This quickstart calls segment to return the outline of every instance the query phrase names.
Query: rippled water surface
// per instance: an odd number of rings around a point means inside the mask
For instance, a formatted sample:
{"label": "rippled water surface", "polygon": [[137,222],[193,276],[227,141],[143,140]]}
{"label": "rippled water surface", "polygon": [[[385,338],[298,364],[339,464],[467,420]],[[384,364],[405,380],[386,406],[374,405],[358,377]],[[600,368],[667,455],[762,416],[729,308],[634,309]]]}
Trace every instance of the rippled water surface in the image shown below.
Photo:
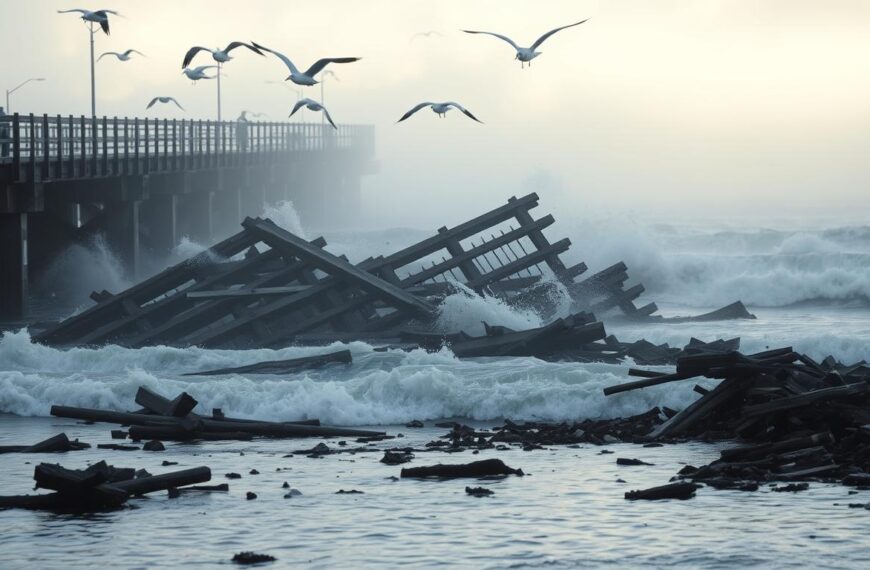
{"label": "rippled water surface", "polygon": [[[226,565],[234,553],[248,549],[278,557],[277,568],[303,564],[319,567],[448,567],[513,568],[610,566],[615,567],[807,567],[860,568],[870,562],[869,510],[847,508],[847,503],[870,502],[870,491],[851,496],[845,487],[816,484],[801,494],[702,490],[688,501],[628,502],[622,496],[626,490],[664,484],[684,463],[701,464],[718,456],[717,447],[705,443],[649,448],[625,443],[607,447],[614,454],[600,454],[601,448],[587,445],[525,452],[520,450],[450,453],[419,453],[411,465],[457,462],[496,457],[528,474],[496,481],[442,481],[392,480],[401,468],[380,463],[381,451],[334,455],[316,459],[300,456],[285,457],[291,450],[312,447],[317,439],[170,445],[161,453],[92,450],[56,455],[0,455],[0,471],[6,495],[31,492],[33,466],[40,461],[59,461],[71,468],[104,459],[118,466],[142,467],[155,474],[203,464],[212,468],[214,483],[230,482],[230,493],[192,494],[169,500],[165,492],[130,501],[133,507],[116,512],[82,516],[19,511],[0,512],[0,566],[10,568],[161,567],[211,568]],[[67,420],[6,416],[0,417],[0,445],[38,440],[61,431],[93,444],[109,442],[109,425],[81,425]],[[406,437],[373,445],[372,450],[394,445],[418,446],[447,431],[439,428],[411,429],[392,425],[387,431]],[[491,498],[474,498],[463,492],[466,484],[483,485],[496,491]],[[637,457],[654,466],[617,467],[616,457]],[[304,495],[285,500],[284,480]],[[224,478],[228,471],[243,474],[239,481]],[[364,491],[359,495],[336,494],[339,489]],[[177,461],[179,466],[161,467],[163,460]],[[245,500],[247,490],[258,494],[257,500]],[[335,448],[337,440],[324,440]]]}

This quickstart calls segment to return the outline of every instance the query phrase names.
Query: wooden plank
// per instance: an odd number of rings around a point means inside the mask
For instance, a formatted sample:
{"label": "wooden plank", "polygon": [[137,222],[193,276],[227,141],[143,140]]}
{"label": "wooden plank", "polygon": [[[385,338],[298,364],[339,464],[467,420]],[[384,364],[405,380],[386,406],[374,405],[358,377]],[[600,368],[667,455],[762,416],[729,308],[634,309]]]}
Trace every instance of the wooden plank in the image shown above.
{"label": "wooden plank", "polygon": [[550,256],[559,254],[570,248],[570,240],[566,238],[544,248],[531,253],[525,257],[494,269],[494,270],[483,275],[482,281],[468,284],[468,286],[476,290],[519,272],[527,267],[546,260]]}
{"label": "wooden plank", "polygon": [[541,229],[549,226],[555,221],[552,215],[548,215],[536,221],[531,226],[517,228],[493,240],[474,247],[459,254],[452,253],[452,258],[409,276],[402,280],[402,285],[406,287],[413,284],[417,284],[432,278],[452,268],[460,266],[461,263],[468,262],[481,255],[496,248],[525,237],[532,228],[537,228]]}
{"label": "wooden plank", "polygon": [[314,247],[308,242],[284,230],[270,221],[248,218],[242,223],[243,227],[256,234],[264,241],[273,247],[285,249],[294,255],[309,262],[332,275],[336,275],[353,282],[361,288],[386,299],[397,308],[408,310],[417,315],[429,318],[434,314],[435,308],[428,303],[408,293],[399,287],[392,285],[322,249]]}
{"label": "wooden plank", "polygon": [[195,256],[177,264],[86,310],[35,336],[35,341],[46,343],[73,341],[77,329],[84,329],[80,334],[91,331],[95,328],[103,325],[105,320],[118,316],[122,301],[129,298],[139,305],[181,285],[192,278],[199,265],[213,263],[214,257],[229,257],[238,253],[256,242],[256,238],[244,231],[228,238]]}
{"label": "wooden plank", "polygon": [[309,286],[307,285],[290,285],[286,286],[248,288],[230,289],[186,292],[185,295],[190,299],[213,299],[236,298],[259,297],[294,294],[305,291]]}
{"label": "wooden plank", "polygon": [[185,373],[184,376],[195,376],[237,374],[284,374],[296,372],[301,370],[320,367],[332,363],[343,363],[348,364],[352,362],[352,356],[348,349],[331,353],[293,359],[272,361],[266,361],[244,366],[209,370],[199,372]]}
{"label": "wooden plank", "polygon": [[533,208],[537,205],[538,197],[535,192],[520,198],[513,198],[504,205],[436,235],[392,254],[386,257],[386,262],[395,268],[399,268],[412,262],[444,248],[445,240],[449,238],[461,241],[497,224],[514,217],[517,207]]}

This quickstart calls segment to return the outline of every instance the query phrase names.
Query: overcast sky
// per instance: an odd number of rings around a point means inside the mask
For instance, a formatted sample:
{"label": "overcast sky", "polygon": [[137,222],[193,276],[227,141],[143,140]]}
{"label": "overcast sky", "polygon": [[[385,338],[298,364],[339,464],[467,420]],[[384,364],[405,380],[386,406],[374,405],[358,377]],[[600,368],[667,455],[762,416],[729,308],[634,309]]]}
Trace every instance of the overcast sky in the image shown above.
{"label": "overcast sky", "polygon": [[[670,212],[739,216],[750,210],[803,216],[867,213],[870,172],[870,2],[790,0],[440,0],[436,3],[413,0],[262,0],[106,1],[99,6],[51,0],[0,0],[0,87],[6,89],[33,75],[49,79],[13,94],[13,111],[86,114],[89,106],[88,50],[86,26],[73,14],[56,14],[57,8],[117,8],[125,17],[112,19],[112,36],[97,35],[97,52],[135,48],[149,57],[124,63],[106,57],[97,67],[98,115],[143,116],[146,102],[156,95],[173,95],[189,110],[186,114],[163,105],[152,116],[215,118],[215,84],[203,82],[194,86],[180,72],[184,51],[192,45],[221,46],[232,40],[253,40],[281,51],[305,67],[321,56],[361,56],[362,62],[334,67],[341,82],[326,81],[326,103],[336,122],[376,124],[380,173],[365,181],[368,212],[388,205],[386,222],[428,225],[465,218],[447,199],[459,197],[461,209],[484,208],[509,196],[537,189],[551,212],[633,209],[660,215]],[[264,81],[281,81],[287,74],[278,60],[239,51],[225,68],[224,117],[235,117],[243,109],[265,112],[273,119],[285,118],[296,97],[291,90]],[[509,46],[496,38],[461,34],[460,28],[498,31],[528,45],[544,31],[585,18],[591,21],[551,37],[530,69],[520,69]],[[444,121],[427,111],[400,125],[393,124],[403,112],[422,99],[460,101],[487,124],[481,126],[453,112]],[[431,30],[444,34],[410,41],[413,33]],[[319,99],[319,88],[307,88],[306,94]]]}

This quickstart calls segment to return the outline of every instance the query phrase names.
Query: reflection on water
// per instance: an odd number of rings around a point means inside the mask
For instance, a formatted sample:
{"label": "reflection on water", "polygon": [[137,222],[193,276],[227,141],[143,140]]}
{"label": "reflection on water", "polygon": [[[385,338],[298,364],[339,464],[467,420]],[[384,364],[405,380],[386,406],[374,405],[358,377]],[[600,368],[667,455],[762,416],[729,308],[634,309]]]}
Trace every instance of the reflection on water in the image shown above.
{"label": "reflection on water", "polygon": [[[224,567],[234,553],[243,550],[266,552],[278,558],[277,568],[303,564],[319,567],[439,567],[524,568],[676,566],[690,568],[787,567],[862,567],[868,563],[867,510],[847,508],[847,503],[870,502],[870,491],[849,496],[850,488],[818,484],[799,494],[772,493],[765,486],[757,493],[703,489],[689,501],[629,502],[622,497],[626,490],[663,484],[686,463],[703,464],[719,455],[716,445],[694,444],[649,448],[627,444],[611,446],[611,455],[594,446],[534,451],[419,453],[412,464],[448,463],[498,457],[529,475],[477,483],[496,491],[492,497],[478,498],[465,495],[466,481],[392,481],[401,468],[380,464],[381,449],[393,445],[418,447],[447,430],[392,427],[389,431],[406,437],[374,445],[374,452],[336,455],[315,459],[287,454],[294,449],[311,447],[312,441],[215,442],[199,445],[170,445],[164,453],[88,451],[46,456],[0,455],[0,471],[6,495],[31,492],[33,465],[44,460],[78,468],[101,459],[123,466],[142,467],[155,474],[199,465],[211,466],[214,484],[224,482],[227,471],[242,473],[242,480],[230,481],[230,493],[191,493],[169,500],[164,492],[131,501],[135,508],[84,516],[18,511],[0,512],[2,567],[67,568],[133,567],[194,568]],[[109,426],[88,426],[57,419],[0,416],[0,445],[37,440],[60,431],[93,444],[109,442]],[[617,467],[615,457],[638,457],[654,466]],[[285,500],[284,481],[304,494]],[[357,495],[336,495],[338,489],[365,491]],[[162,460],[178,461],[179,466],[161,467]],[[246,491],[256,492],[259,499],[246,501]],[[331,447],[339,447],[336,440],[324,440]]]}

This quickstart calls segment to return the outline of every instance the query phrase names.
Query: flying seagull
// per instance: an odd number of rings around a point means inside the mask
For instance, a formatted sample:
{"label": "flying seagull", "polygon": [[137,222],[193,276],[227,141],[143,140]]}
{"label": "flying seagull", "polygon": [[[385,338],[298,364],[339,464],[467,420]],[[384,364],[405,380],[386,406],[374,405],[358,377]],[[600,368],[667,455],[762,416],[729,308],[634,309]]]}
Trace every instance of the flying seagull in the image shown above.
{"label": "flying seagull", "polygon": [[172,102],[180,109],[183,111],[185,110],[178,102],[174,97],[164,96],[158,96],[153,98],[147,106],[145,110],[149,109],[159,102],[165,104]]}
{"label": "flying seagull", "polygon": [[329,113],[325,107],[316,101],[309,98],[305,98],[298,101],[294,106],[289,116],[292,117],[298,110],[304,106],[309,110],[316,112],[321,111],[323,112],[328,122],[336,129],[338,128],[333,121]]}
{"label": "flying seagull", "polygon": [[144,57],[144,54],[134,49],[129,49],[121,53],[117,52],[105,52],[98,57],[97,61],[101,60],[104,56],[111,55],[116,56],[119,61],[125,62],[131,59],[131,54],[134,53]]}
{"label": "flying seagull", "polygon": [[283,61],[290,71],[290,75],[285,79],[302,86],[312,86],[318,83],[313,77],[331,63],[349,63],[357,61],[362,58],[353,57],[333,58],[323,58],[317,61],[304,72],[300,71],[288,57],[278,52],[253,42],[253,45],[260,50],[266,51],[271,53]]}
{"label": "flying seagull", "polygon": [[420,110],[426,107],[431,107],[432,111],[439,115],[439,117],[444,117],[451,107],[454,107],[473,120],[482,124],[482,122],[478,119],[469,111],[459,104],[454,102],[434,103],[436,102],[424,102],[415,106],[401,117],[397,122],[401,122],[407,119]]}
{"label": "flying seagull", "polygon": [[98,23],[106,35],[110,34],[108,14],[119,16],[121,15],[117,12],[112,10],[104,9],[93,11],[82,9],[70,9],[66,10],[58,10],[58,13],[68,13],[77,12],[82,14],[81,19],[87,22]]}
{"label": "flying seagull", "polygon": [[193,68],[186,68],[181,71],[185,75],[194,82],[203,79],[213,79],[216,77],[206,75],[205,72],[206,69],[217,68],[217,66],[212,65],[210,66],[200,66]]}
{"label": "flying seagull", "polygon": [[183,60],[182,68],[188,67],[197,53],[201,51],[207,51],[211,53],[214,60],[219,63],[225,63],[231,60],[230,52],[239,47],[245,47],[254,52],[260,55],[264,55],[257,48],[250,44],[243,42],[235,41],[230,43],[224,50],[218,49],[213,50],[205,47],[197,46],[191,47],[186,53]]}
{"label": "flying seagull", "polygon": [[420,32],[413,34],[411,38],[411,42],[420,37],[424,37],[429,38],[435,36],[439,37],[443,37],[443,34],[437,31],[432,30],[430,31]]}
{"label": "flying seagull", "polygon": [[580,25],[588,20],[588,18],[579,22],[554,29],[544,34],[540,37],[529,47],[520,47],[511,39],[503,35],[491,32],[482,31],[462,30],[463,32],[471,34],[484,34],[491,35],[503,40],[511,45],[516,51],[516,59],[520,60],[522,68],[527,61],[531,66],[531,60],[539,56],[541,52],[536,51],[549,37],[564,29]]}

